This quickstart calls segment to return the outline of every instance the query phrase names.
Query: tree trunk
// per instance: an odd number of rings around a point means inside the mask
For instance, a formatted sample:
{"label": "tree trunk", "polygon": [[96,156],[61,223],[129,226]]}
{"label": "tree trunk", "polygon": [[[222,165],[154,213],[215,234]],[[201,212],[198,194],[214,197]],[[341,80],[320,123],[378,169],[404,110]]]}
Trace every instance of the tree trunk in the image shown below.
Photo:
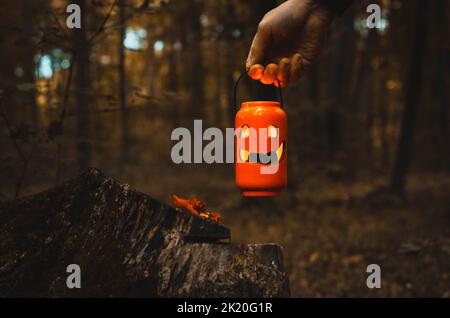
{"label": "tree trunk", "polygon": [[190,59],[190,64],[187,68],[188,82],[188,87],[191,87],[191,91],[188,108],[191,108],[194,115],[203,117],[207,114],[206,107],[208,107],[205,102],[204,85],[203,37],[202,30],[202,26],[200,22],[200,17],[203,11],[202,5],[197,1],[191,0],[190,7],[188,30],[188,47]]}
{"label": "tree trunk", "polygon": [[327,135],[328,147],[328,156],[330,161],[333,161],[341,150],[343,142],[342,126],[343,118],[341,113],[342,105],[347,104],[346,77],[348,77],[350,61],[354,60],[351,54],[352,50],[350,49],[354,42],[352,36],[354,32],[352,28],[353,24],[353,20],[351,15],[346,15],[342,25],[339,30],[339,40],[336,45],[335,49],[334,62],[332,66],[332,72],[330,72],[331,80],[329,87],[329,92],[332,102],[331,104],[327,105],[327,109],[325,111],[325,126]]}
{"label": "tree trunk", "polygon": [[448,87],[449,87],[448,76],[450,70],[447,57],[449,56],[448,44],[444,46],[448,38],[448,28],[446,24],[446,20],[445,13],[447,8],[445,0],[440,0],[437,4],[438,13],[437,22],[437,28],[440,33],[438,53],[436,73],[436,77],[437,81],[436,85],[437,91],[437,95],[439,99],[440,113],[440,123],[442,138],[443,160],[443,168],[450,173],[450,140],[449,117],[449,112]]}
{"label": "tree trunk", "polygon": [[125,53],[125,49],[124,44],[126,28],[126,9],[124,0],[119,0],[118,4],[119,8],[119,32],[120,32],[118,49],[119,57],[118,71],[119,75],[119,99],[122,133],[122,148],[120,161],[120,167],[123,168],[127,161],[127,153],[129,142],[128,125],[128,121],[126,99],[126,86]]}
{"label": "tree trunk", "polygon": [[393,173],[391,179],[391,190],[398,194],[403,194],[405,187],[405,178],[410,166],[414,127],[414,121],[421,94],[424,54],[426,50],[427,15],[428,1],[416,1],[415,11],[414,28],[412,32],[413,36],[412,52],[406,84],[406,95],[401,129],[398,141],[396,159]]}
{"label": "tree trunk", "polygon": [[84,170],[89,166],[91,159],[91,145],[89,141],[90,133],[90,127],[88,99],[87,92],[89,88],[89,61],[90,49],[87,40],[86,32],[87,26],[86,16],[87,8],[85,0],[74,1],[81,7],[81,21],[82,27],[78,29],[74,29],[74,42],[75,54],[77,54],[77,62],[75,87],[76,95],[77,134],[78,136],[77,149],[77,157],[80,168]]}
{"label": "tree trunk", "polygon": [[[22,23],[24,30],[24,42],[25,56],[23,56],[23,81],[26,83],[35,83],[35,68],[34,61],[35,49],[32,42],[31,37],[33,29],[33,11],[32,7],[33,5],[30,0],[22,0]],[[26,105],[31,108],[31,125],[34,129],[38,129],[38,111],[36,101],[36,90],[31,90],[26,93]],[[42,5],[40,2],[38,5]]]}

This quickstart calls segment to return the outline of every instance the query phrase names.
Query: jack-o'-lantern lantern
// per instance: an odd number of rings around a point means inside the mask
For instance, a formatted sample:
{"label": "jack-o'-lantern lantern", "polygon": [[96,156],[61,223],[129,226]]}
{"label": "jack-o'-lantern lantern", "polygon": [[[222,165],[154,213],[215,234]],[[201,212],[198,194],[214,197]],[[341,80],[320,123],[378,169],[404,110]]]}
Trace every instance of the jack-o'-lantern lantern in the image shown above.
{"label": "jack-o'-lantern lantern", "polygon": [[[274,196],[279,195],[282,190],[287,184],[287,120],[286,113],[282,108],[281,87],[280,90],[280,102],[272,101],[246,101],[241,103],[240,109],[237,113],[235,119],[235,167],[236,185],[241,191],[242,195],[251,197]],[[236,100],[236,88],[241,76],[236,83],[235,90],[235,102]]]}

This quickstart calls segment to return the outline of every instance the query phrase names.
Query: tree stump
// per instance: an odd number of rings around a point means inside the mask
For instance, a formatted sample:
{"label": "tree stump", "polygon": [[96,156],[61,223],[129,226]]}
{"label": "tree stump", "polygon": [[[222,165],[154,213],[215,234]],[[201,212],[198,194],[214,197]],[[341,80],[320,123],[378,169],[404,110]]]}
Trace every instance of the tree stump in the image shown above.
{"label": "tree stump", "polygon": [[[241,245],[222,242],[230,237],[230,230],[217,223],[171,207],[103,175],[99,170],[92,169],[87,172],[51,190],[13,201],[0,203],[0,297],[208,297],[285,297],[290,295],[288,279],[284,271],[281,247],[275,244],[255,244]],[[65,270],[69,264],[78,264],[81,270],[81,288],[68,288],[66,282],[68,275]]]}

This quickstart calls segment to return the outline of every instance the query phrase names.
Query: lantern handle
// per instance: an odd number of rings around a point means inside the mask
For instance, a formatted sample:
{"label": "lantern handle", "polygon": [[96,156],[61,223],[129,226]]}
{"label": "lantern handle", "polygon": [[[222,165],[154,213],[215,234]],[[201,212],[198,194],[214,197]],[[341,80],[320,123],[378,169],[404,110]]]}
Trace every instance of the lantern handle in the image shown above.
{"label": "lantern handle", "polygon": [[[233,96],[234,104],[234,109],[237,109],[237,93],[238,85],[240,81],[244,76],[248,74],[249,70],[250,69],[246,69],[240,74],[234,85],[234,98]],[[278,83],[279,93],[280,108],[283,108],[283,104],[282,91],[280,80],[276,79],[277,83]]]}

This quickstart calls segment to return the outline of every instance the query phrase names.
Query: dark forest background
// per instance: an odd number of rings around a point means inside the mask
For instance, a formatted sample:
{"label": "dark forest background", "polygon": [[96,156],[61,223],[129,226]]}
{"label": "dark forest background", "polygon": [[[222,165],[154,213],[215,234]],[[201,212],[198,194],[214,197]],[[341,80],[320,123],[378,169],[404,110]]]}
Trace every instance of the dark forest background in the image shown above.
{"label": "dark forest background", "polygon": [[[281,1],[271,0],[158,0],[144,1],[82,0],[76,1],[6,0],[1,2],[0,19],[0,200],[8,200],[45,190],[90,167],[97,167],[107,174],[167,203],[171,193],[201,198],[212,209],[222,212],[224,224],[231,227],[233,242],[279,242],[284,248],[285,262],[294,296],[450,296],[450,227],[449,30],[450,0],[379,0],[383,14],[379,29],[367,29],[365,25],[367,1],[358,1],[331,25],[323,53],[306,76],[283,91],[289,123],[289,184],[282,196],[274,199],[243,200],[235,187],[233,165],[174,165],[170,159],[170,133],[176,126],[192,127],[194,119],[203,119],[203,126],[233,127],[235,111],[232,100],[234,82],[242,71],[251,41],[262,16]],[[240,100],[264,94],[265,98],[277,98],[274,88],[261,88],[248,78],[240,89]],[[370,290],[365,287],[366,266],[371,263],[380,264],[383,273],[382,290]],[[69,1],[82,7],[82,28],[71,30],[65,26]]]}

